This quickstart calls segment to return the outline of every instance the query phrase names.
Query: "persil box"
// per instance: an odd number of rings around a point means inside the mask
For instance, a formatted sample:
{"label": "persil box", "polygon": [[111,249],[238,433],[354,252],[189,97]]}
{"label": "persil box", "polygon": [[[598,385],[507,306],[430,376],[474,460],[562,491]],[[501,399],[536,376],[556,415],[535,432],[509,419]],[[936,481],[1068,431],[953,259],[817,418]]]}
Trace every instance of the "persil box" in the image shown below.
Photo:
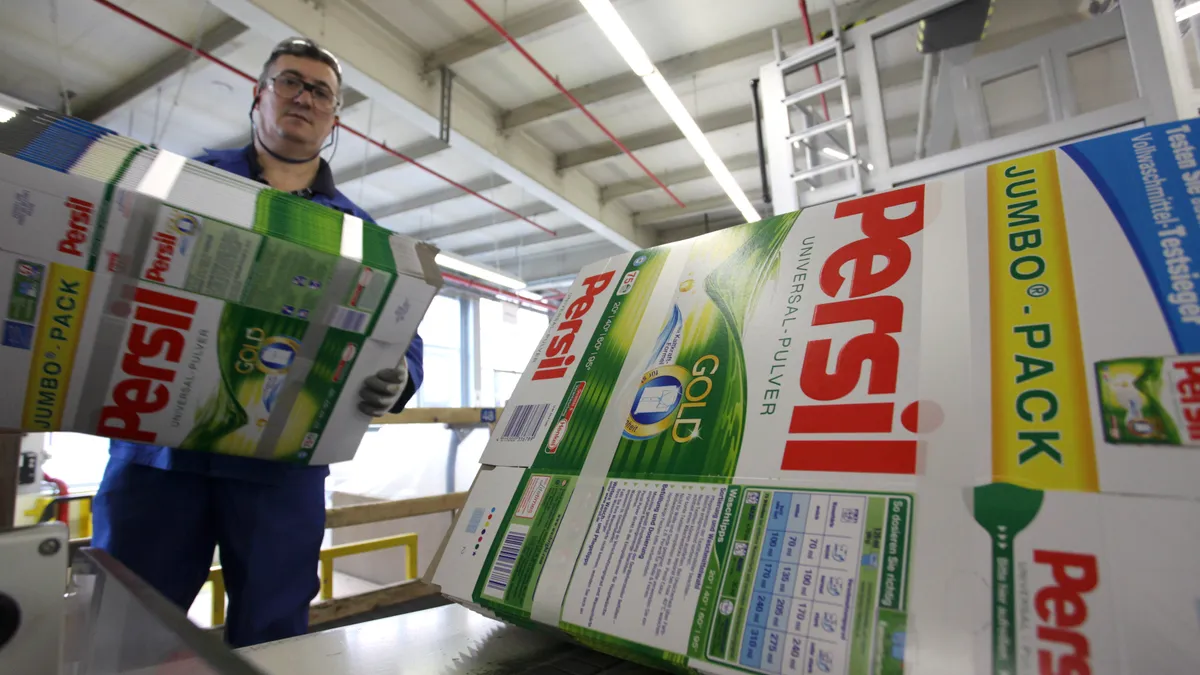
{"label": "persil box", "polygon": [[1177,123],[1109,136],[973,169],[931,182],[825,205],[586,266],[562,302],[481,458],[484,463],[432,577],[446,595],[506,620],[554,627],[600,649],[674,669],[718,673],[1099,673],[1200,672],[1199,614],[1194,569],[1200,455],[1193,446],[1200,306],[1191,269],[1200,190],[1192,123]]}
{"label": "persil box", "polygon": [[[435,249],[372,224],[109,134],[84,146],[70,167],[50,169],[41,154],[26,159],[0,154],[0,191],[7,206],[0,215],[0,283],[11,290],[0,297],[3,336],[0,342],[0,377],[10,384],[1,395],[0,428],[75,431],[143,443],[300,463],[323,464],[351,459],[370,420],[357,410],[357,390],[366,376],[399,362],[441,281],[433,262]],[[51,117],[39,135],[73,132],[79,121]],[[0,146],[31,124],[25,112],[14,132],[5,127]],[[61,143],[51,158],[62,160]]]}

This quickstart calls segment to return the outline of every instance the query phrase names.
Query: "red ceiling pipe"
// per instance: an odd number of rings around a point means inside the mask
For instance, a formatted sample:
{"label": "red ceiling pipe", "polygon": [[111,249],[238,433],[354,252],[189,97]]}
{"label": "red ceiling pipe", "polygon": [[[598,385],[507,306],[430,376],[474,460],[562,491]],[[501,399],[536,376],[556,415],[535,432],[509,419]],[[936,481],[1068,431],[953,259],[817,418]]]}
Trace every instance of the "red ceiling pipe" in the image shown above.
{"label": "red ceiling pipe", "polygon": [[[339,122],[339,127],[388,153],[401,159],[467,193],[522,221],[523,221],[552,236],[557,236],[557,233],[467,187],[424,165],[412,158],[389,147],[385,144]],[[253,83],[257,83],[257,79],[206,51],[192,46],[184,40],[107,0],[94,0],[99,4],[144,27],[179,46],[194,52],[200,56]]]}
{"label": "red ceiling pipe", "polygon": [[552,304],[523,297],[515,293],[504,290],[464,277],[454,274],[442,272],[442,275],[445,280],[473,289],[484,291],[490,294],[506,297],[516,302],[541,308],[551,312],[555,311],[558,308]]}
{"label": "red ceiling pipe", "polygon": [[[808,43],[810,46],[814,44],[814,39],[810,21],[806,0],[799,0],[799,6],[804,24]],[[823,92],[820,97],[826,121],[830,119],[826,96]],[[813,67],[817,84],[822,84],[822,77],[820,71],[819,64],[814,64]],[[836,2],[836,0],[831,0],[831,2]]]}
{"label": "red ceiling pipe", "polygon": [[542,65],[519,44],[515,38],[473,0],[464,1],[506,40],[548,80],[557,89],[594,124],[656,184],[680,207],[685,207],[684,203],[651,171],[604,125],[555,77],[548,72]]}

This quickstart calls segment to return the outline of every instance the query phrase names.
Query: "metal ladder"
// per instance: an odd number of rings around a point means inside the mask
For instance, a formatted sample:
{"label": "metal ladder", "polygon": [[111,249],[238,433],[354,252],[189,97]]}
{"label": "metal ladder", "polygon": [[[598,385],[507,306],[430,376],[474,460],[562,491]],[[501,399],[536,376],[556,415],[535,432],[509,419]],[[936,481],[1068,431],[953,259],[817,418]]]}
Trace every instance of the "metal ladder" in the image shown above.
{"label": "metal ladder", "polygon": [[[790,147],[804,147],[805,169],[791,173],[795,184],[805,183],[818,188],[819,176],[849,170],[850,178],[839,183],[819,186],[829,191],[826,201],[863,194],[863,184],[850,103],[842,30],[835,1],[828,3],[832,27],[832,37],[813,44],[785,58],[776,35],[775,53],[778,66],[784,78],[784,107],[787,112],[789,134],[786,140]],[[786,80],[788,75],[812,66],[828,58],[833,54],[838,72],[837,76],[797,92],[788,94]],[[842,103],[842,117],[811,123],[818,116],[805,103],[835,89],[839,89]],[[830,162],[817,162],[818,140],[824,136],[828,142],[823,148],[832,148],[835,153],[846,157]],[[794,130],[791,111],[793,107],[797,108],[805,122],[803,128]],[[833,133],[845,128],[847,142],[844,147]],[[796,155],[793,151],[793,168]]]}

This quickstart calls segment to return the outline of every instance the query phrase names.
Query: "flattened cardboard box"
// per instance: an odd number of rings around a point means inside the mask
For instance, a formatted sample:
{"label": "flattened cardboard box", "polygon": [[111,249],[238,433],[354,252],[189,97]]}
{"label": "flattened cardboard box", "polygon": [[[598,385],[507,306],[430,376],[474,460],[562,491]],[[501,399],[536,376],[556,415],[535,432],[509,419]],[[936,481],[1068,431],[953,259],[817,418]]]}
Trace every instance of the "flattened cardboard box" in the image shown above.
{"label": "flattened cardboard box", "polygon": [[1200,672],[1196,561],[1200,454],[1189,446],[1200,311],[1192,272],[1200,188],[1191,122],[1114,135],[967,171],[940,180],[811,209],[600,262],[584,269],[562,303],[482,457],[482,469],[432,579],[453,599],[510,621],[551,626],[608,651],[675,669],[719,673],[1093,673]]}
{"label": "flattened cardboard box", "polygon": [[[366,376],[398,363],[441,282],[432,248],[360,220],[259,186],[236,185],[239,179],[165,153],[143,149],[132,152],[108,181],[97,181],[0,154],[0,188],[6,206],[0,216],[0,319],[0,376],[7,382],[0,411],[0,428],[73,431],[152,444],[306,464],[327,464],[352,458],[371,420],[357,410],[357,389]],[[227,220],[207,217],[217,203]]]}

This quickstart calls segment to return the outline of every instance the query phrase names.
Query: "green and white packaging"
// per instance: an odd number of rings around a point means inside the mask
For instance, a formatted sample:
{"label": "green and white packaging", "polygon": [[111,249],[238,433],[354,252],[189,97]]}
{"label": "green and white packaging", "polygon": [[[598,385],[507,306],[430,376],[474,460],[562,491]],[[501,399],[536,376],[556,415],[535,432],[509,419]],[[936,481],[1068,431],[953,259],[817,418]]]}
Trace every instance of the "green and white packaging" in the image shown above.
{"label": "green and white packaging", "polygon": [[0,376],[17,385],[4,390],[0,427],[39,431],[74,431],[151,444],[305,464],[325,464],[351,459],[371,420],[357,410],[359,386],[373,372],[398,365],[441,281],[431,247],[362,220],[238,178],[165,152],[137,146],[123,155],[97,143],[79,164],[81,174],[62,173],[0,154],[0,189],[7,208],[0,218],[0,282],[9,292],[0,297],[4,331],[0,347]]}
{"label": "green and white packaging", "polygon": [[[1164,367],[1200,350],[1200,301],[1176,251],[1200,235],[1194,212],[1165,213],[1141,179],[1147,147],[1173,148],[1190,125],[1151,127],[997,163],[930,182],[820,206],[586,266],[568,292],[493,433],[468,500],[449,536],[432,577],[444,594],[483,613],[522,625],[553,628],[605,651],[673,670],[710,673],[968,674],[1200,672],[1200,590],[1184,569],[1198,552],[1193,522],[1200,516],[1200,456],[1188,449],[1106,439],[1102,368],[1133,355],[1162,355]],[[1185,190],[1200,179],[1165,150],[1158,159],[1164,190]],[[1171,558],[1137,575],[1138,556],[1160,548]]]}

